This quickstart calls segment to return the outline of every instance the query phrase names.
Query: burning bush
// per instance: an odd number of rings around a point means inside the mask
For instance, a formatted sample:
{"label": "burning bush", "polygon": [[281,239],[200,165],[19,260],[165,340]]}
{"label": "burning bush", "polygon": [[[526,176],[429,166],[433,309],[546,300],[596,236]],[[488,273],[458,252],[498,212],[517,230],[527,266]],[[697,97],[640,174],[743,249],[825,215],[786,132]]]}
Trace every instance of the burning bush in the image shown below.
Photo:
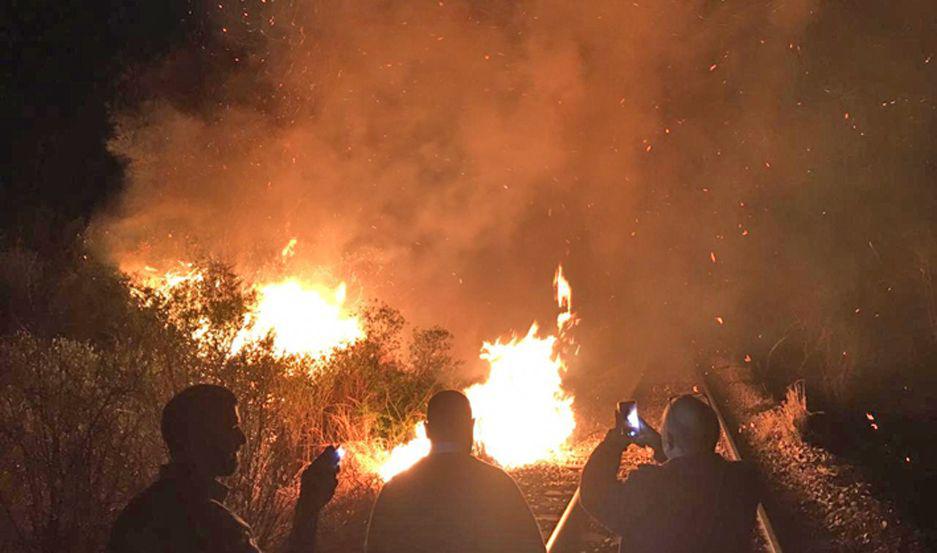
{"label": "burning bush", "polygon": [[[4,478],[0,483],[2,551],[99,551],[117,510],[154,475],[162,449],[157,423],[162,405],[174,391],[195,382],[219,382],[231,388],[240,399],[247,442],[229,502],[252,523],[262,544],[270,547],[283,535],[300,468],[326,443],[353,442],[381,447],[404,436],[412,427],[421,406],[442,375],[452,375],[456,364],[448,352],[450,335],[442,329],[417,330],[407,339],[404,317],[388,306],[370,305],[360,314],[366,336],[330,354],[317,357],[280,354],[270,336],[232,348],[256,297],[226,265],[210,262],[197,267],[202,278],[189,280],[167,291],[143,286],[127,288],[127,279],[85,260],[60,281],[53,277],[54,271],[37,262],[31,266],[37,279],[3,280],[12,303],[21,306],[21,331],[0,338],[0,445]],[[63,320],[53,327],[40,324],[37,313],[82,314],[60,309],[48,292],[65,284],[80,292],[67,299],[70,305],[97,305],[96,320],[108,320],[108,337],[91,336],[86,328],[69,337]],[[353,458],[347,472],[351,481],[368,482],[370,475],[355,476]],[[35,302],[43,302],[49,309],[33,310]],[[122,293],[101,296],[102,288]]]}

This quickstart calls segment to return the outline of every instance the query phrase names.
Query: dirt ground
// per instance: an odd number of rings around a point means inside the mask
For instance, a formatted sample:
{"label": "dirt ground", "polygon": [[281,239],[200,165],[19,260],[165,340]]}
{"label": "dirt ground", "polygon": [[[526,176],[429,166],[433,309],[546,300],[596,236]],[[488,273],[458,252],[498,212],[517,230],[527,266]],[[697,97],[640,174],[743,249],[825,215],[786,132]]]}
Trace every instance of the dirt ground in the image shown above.
{"label": "dirt ground", "polygon": [[725,366],[710,371],[710,385],[723,407],[724,415],[730,420],[743,455],[757,462],[771,493],[769,511],[786,551],[808,552],[923,552],[928,550],[922,532],[902,519],[893,505],[874,496],[870,486],[854,466],[821,448],[805,443],[796,436],[784,430],[783,417],[776,403],[753,380],[747,367]]}
{"label": "dirt ground", "polygon": [[[922,532],[901,519],[892,504],[875,497],[857,469],[823,449],[807,444],[777,429],[777,404],[755,385],[744,367],[727,367],[709,372],[709,384],[744,457],[757,463],[770,493],[767,504],[771,518],[785,551],[801,553],[850,552],[927,552]],[[603,423],[580,421],[576,447],[564,463],[542,463],[509,471],[526,497],[546,542],[577,487],[582,465],[605,431]],[[362,551],[368,515],[380,484],[372,480],[346,483],[340,494],[328,509],[320,531],[321,550],[330,553]],[[670,397],[692,391],[699,382],[683,379],[677,382],[643,382],[633,394],[643,418],[656,427]],[[585,553],[610,553],[617,551],[618,539],[585,515],[582,519],[575,550]],[[623,456],[622,477],[641,463],[651,462],[651,451],[632,447]],[[753,540],[753,551],[765,551],[765,545],[758,535]],[[718,447],[725,455],[726,445],[724,438]]]}

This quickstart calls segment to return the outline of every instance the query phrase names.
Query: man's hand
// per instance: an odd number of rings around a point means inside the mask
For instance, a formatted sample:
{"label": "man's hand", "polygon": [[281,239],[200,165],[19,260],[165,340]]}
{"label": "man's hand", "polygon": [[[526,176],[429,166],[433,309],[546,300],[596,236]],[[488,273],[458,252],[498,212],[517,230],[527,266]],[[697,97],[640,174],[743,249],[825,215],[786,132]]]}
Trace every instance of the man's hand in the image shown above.
{"label": "man's hand", "polygon": [[607,431],[606,435],[603,442],[616,449],[623,451],[631,444],[634,443],[632,438],[622,433],[619,428],[615,427]]}
{"label": "man's hand", "polygon": [[637,435],[633,437],[623,433],[618,427],[608,430],[604,442],[623,451],[631,444],[654,449],[656,458],[660,459],[662,455],[661,435],[641,417],[639,431]]}
{"label": "man's hand", "polygon": [[662,449],[661,444],[661,435],[642,418],[639,418],[640,423],[639,432],[633,439],[634,444],[644,447],[651,447],[656,451]]}
{"label": "man's hand", "polygon": [[297,505],[297,511],[310,512],[317,512],[329,502],[333,496],[338,482],[337,476],[339,469],[337,461],[338,455],[334,446],[329,445],[320,454],[303,472],[301,476],[301,488],[300,495]]}

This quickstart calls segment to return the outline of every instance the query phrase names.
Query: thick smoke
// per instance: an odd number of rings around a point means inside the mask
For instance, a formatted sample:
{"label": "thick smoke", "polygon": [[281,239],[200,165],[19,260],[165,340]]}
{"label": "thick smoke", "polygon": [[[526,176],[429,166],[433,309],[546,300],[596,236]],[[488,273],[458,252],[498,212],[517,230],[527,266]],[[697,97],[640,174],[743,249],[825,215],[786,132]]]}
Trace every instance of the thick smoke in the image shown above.
{"label": "thick smoke", "polygon": [[[290,238],[297,237],[296,261],[305,271],[318,266],[401,309],[418,324],[440,324],[454,331],[471,370],[479,343],[512,329],[523,332],[534,317],[548,326],[553,313],[550,284],[556,263],[563,262],[572,283],[583,349],[569,382],[585,396],[600,388],[615,396],[642,372],[691,368],[698,351],[721,348],[724,333],[743,320],[743,298],[771,291],[764,301],[782,303],[815,274],[810,260],[790,251],[784,233],[795,227],[772,203],[796,200],[807,186],[823,196],[822,178],[848,178],[840,170],[871,126],[866,92],[834,88],[854,76],[815,77],[854,55],[846,42],[810,42],[812,24],[833,28],[849,8],[822,8],[810,0],[769,1],[432,1],[335,2],[258,0],[206,4],[200,9],[207,33],[135,78],[148,100],[117,111],[112,152],[129,160],[126,190],[113,209],[97,218],[94,237],[108,255],[123,265],[164,263],[201,252],[231,260],[246,275],[277,254]],[[820,198],[804,210],[812,217],[837,206]],[[926,51],[901,60],[908,72],[923,63]]]}

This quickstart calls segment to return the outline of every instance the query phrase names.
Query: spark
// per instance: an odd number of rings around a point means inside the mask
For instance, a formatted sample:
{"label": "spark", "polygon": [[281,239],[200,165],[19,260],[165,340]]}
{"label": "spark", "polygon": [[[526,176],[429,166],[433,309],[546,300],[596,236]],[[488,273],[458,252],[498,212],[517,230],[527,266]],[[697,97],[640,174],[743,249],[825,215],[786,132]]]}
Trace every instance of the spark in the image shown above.
{"label": "spark", "polygon": [[297,238],[291,238],[285,247],[280,251],[281,258],[286,259],[293,257],[295,254],[295,247],[298,241]]}

